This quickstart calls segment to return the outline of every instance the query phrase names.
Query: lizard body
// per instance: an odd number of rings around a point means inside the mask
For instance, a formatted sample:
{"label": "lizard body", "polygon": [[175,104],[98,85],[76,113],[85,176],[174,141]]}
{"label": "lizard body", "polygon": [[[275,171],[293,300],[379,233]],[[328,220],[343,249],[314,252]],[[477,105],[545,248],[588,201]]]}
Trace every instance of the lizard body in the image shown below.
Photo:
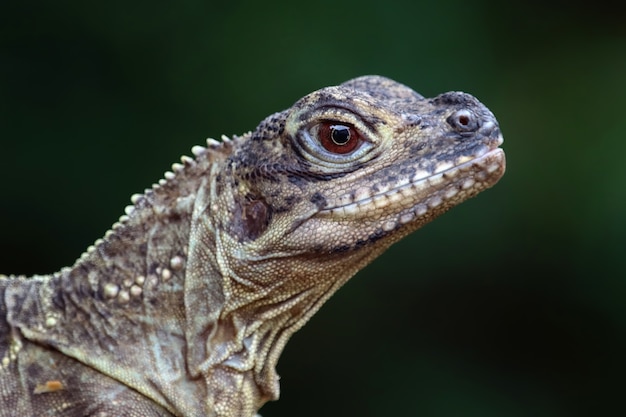
{"label": "lizard body", "polygon": [[279,387],[275,366],[286,342],[342,284],[396,241],[466,199],[495,184],[504,173],[505,162],[500,131],[493,114],[473,96],[455,91],[427,100],[409,88],[383,77],[367,76],[309,94],[284,111],[267,117],[253,132],[192,149],[194,158],[185,157],[156,185],[131,199],[133,204],[107,234],[87,250],[74,265],[51,275],[30,277],[0,276],[0,416],[85,416],[90,415],[251,417],[266,401],[278,399]]}

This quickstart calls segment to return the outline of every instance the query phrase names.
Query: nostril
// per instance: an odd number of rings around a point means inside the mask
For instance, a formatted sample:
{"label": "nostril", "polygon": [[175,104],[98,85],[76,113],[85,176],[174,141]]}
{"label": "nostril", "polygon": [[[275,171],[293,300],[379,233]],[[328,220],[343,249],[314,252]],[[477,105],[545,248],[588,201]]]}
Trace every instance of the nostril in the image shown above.
{"label": "nostril", "polygon": [[448,117],[447,122],[456,130],[464,132],[475,131],[479,128],[478,123],[476,116],[471,112],[467,110],[463,109],[464,110],[458,110]]}

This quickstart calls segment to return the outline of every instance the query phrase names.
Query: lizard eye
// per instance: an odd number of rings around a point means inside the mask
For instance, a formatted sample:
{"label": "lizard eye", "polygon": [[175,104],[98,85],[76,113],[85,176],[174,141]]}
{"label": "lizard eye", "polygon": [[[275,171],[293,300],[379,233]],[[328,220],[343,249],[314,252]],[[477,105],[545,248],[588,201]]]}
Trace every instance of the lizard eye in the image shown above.
{"label": "lizard eye", "polygon": [[345,154],[351,152],[356,149],[361,142],[361,138],[359,133],[353,126],[333,123],[331,122],[324,122],[320,124],[318,131],[318,139],[321,145],[328,151],[337,154]]}
{"label": "lizard eye", "polygon": [[324,117],[315,117],[315,122],[304,126],[297,131],[295,144],[303,151],[306,158],[329,167],[339,166],[363,159],[375,148],[375,143],[370,139],[377,134],[371,131],[369,127],[358,120],[354,123],[347,121],[334,120]]}

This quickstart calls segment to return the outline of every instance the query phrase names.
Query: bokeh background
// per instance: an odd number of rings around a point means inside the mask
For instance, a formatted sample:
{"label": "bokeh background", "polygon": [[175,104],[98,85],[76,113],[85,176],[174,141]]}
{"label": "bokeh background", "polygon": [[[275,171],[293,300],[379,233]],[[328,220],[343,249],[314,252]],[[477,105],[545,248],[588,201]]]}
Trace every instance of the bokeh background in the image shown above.
{"label": "bokeh background", "polygon": [[505,138],[509,170],[498,186],[457,208],[400,243],[349,282],[289,343],[278,366],[282,379],[281,400],[263,407],[263,417],[294,416],[588,416],[625,414],[626,333],[626,13],[616,2],[526,1],[355,1],[277,2],[127,1],[87,2],[63,1],[3,2],[0,15],[0,273],[48,273],[70,264],[120,216],[132,193],[143,191],[194,145],[208,137],[247,132],[269,113],[286,108],[307,92],[363,74],[383,74],[413,87],[425,96],[460,89],[478,96],[498,116]]}

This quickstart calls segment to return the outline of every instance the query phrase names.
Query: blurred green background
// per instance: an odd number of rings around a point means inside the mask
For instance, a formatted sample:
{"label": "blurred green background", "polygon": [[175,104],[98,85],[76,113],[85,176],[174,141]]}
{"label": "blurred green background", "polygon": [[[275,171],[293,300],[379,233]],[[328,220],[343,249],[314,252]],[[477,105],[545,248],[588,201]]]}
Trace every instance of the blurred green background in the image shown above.
{"label": "blurred green background", "polygon": [[409,85],[427,97],[452,89],[473,93],[497,115],[504,133],[508,164],[507,176],[493,189],[460,206],[397,245],[351,281],[289,342],[278,366],[282,379],[281,400],[263,407],[263,417],[294,416],[586,416],[624,413],[626,336],[626,13],[612,2],[556,2],[436,1],[202,2],[126,1],[90,2],[4,2],[0,9],[0,273],[48,273],[70,264],[120,216],[131,195],[155,183],[178,157],[206,138],[247,132],[268,114],[286,108],[307,92],[363,74],[383,74]]}

